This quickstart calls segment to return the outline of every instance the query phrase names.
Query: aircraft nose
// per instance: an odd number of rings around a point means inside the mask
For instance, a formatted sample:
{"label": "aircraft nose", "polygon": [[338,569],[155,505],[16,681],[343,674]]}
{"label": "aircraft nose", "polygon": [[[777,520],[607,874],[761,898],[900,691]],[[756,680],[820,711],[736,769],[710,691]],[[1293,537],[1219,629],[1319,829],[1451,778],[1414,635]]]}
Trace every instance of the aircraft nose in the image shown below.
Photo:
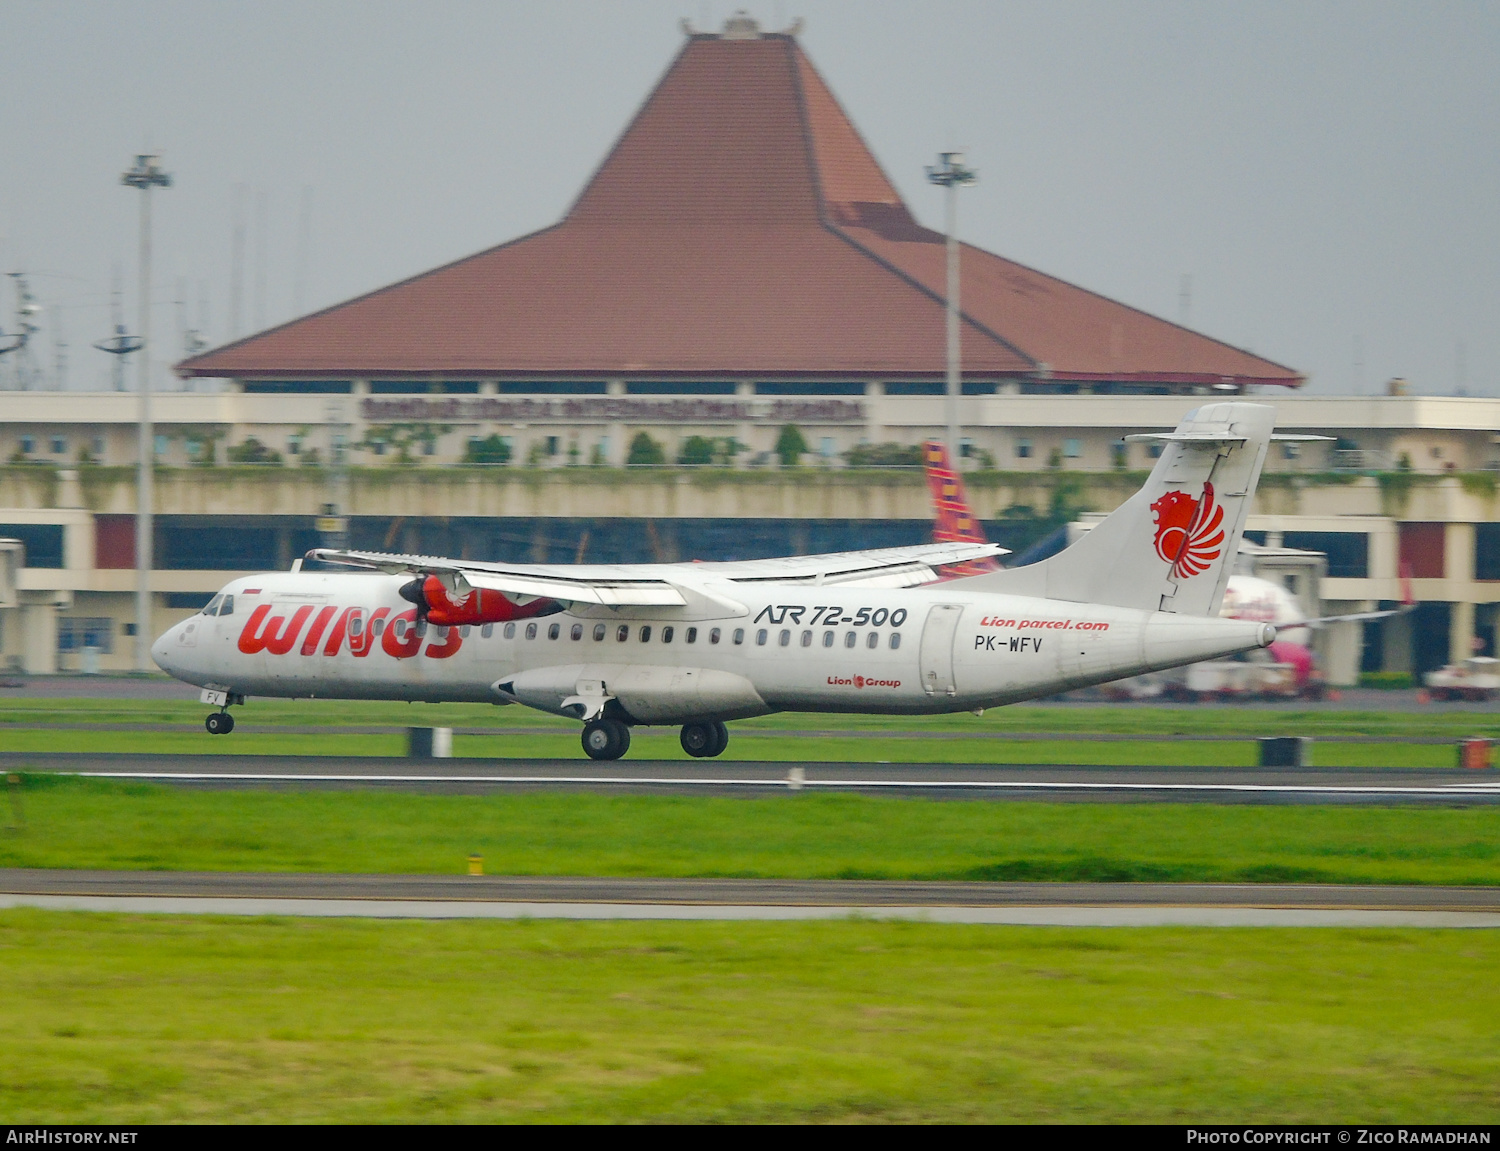
{"label": "aircraft nose", "polygon": [[179,623],[158,637],[151,647],[151,655],[154,661],[161,669],[169,674],[176,674],[180,666],[179,662],[173,658],[176,636],[184,624]]}

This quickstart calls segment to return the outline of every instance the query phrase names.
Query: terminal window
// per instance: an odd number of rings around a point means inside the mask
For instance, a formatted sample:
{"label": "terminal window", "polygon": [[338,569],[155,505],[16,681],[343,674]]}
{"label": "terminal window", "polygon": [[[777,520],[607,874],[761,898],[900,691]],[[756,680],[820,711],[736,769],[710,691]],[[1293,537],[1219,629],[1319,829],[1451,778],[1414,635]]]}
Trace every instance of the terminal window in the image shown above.
{"label": "terminal window", "polygon": [[1500,523],[1480,523],[1475,526],[1476,538],[1474,579],[1479,580],[1493,580],[1500,581]]}
{"label": "terminal window", "polygon": [[281,381],[245,381],[242,386],[245,394],[349,394],[352,390],[352,382],[347,380],[324,380],[302,381],[285,380]]}
{"label": "terminal window", "polygon": [[50,449],[52,454],[65,454],[67,450],[67,441],[65,437],[59,436],[53,436],[50,441]]}
{"label": "terminal window", "polygon": [[81,651],[85,648],[92,647],[105,654],[111,653],[114,630],[114,621],[106,617],[59,617],[57,621],[58,631],[58,652]]}
{"label": "terminal window", "polygon": [[21,541],[25,550],[24,566],[28,568],[61,569],[64,565],[64,530],[61,524],[0,524],[0,538],[17,539]]}
{"label": "terminal window", "polygon": [[1032,440],[1025,438],[1016,440],[1016,454],[1018,458],[1024,459],[1028,459],[1032,457],[1034,450],[1034,446]]}
{"label": "terminal window", "polygon": [[1074,459],[1081,457],[1081,440],[1074,438],[1068,438],[1063,441],[1063,454],[1065,458]]}
{"label": "terminal window", "polygon": [[1327,576],[1335,578],[1368,578],[1369,571],[1368,554],[1368,534],[1361,532],[1285,532],[1283,542],[1286,547],[1322,552],[1327,556]]}
{"label": "terminal window", "polygon": [[631,381],[626,383],[626,393],[632,395],[736,395],[737,385],[732,381],[714,381],[702,382],[680,381]]}
{"label": "terminal window", "polygon": [[[821,382],[813,383],[791,382],[760,382],[755,385],[756,395],[788,396],[828,395],[833,396],[861,396],[865,394],[865,385],[861,382]],[[891,390],[893,385],[886,385],[887,394],[900,394]]]}

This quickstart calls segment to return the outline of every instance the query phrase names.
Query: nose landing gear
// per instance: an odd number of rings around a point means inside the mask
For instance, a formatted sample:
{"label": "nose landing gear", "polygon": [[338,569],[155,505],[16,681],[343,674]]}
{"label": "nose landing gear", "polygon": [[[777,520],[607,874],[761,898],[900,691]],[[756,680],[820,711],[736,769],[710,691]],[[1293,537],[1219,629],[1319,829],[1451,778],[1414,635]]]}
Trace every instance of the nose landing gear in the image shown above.
{"label": "nose landing gear", "polygon": [[615,760],[621,758],[630,747],[630,731],[627,725],[615,719],[601,718],[589,722],[583,729],[582,736],[583,749],[590,758],[597,760]]}
{"label": "nose landing gear", "polygon": [[716,757],[726,750],[729,740],[727,727],[723,722],[685,724],[681,729],[680,742],[685,752],[695,758]]}
{"label": "nose landing gear", "polygon": [[235,722],[228,709],[231,705],[239,705],[245,702],[242,694],[218,688],[205,688],[200,694],[200,702],[216,706],[221,710],[208,716],[205,721],[205,728],[210,734],[221,735],[230,733],[234,728]]}

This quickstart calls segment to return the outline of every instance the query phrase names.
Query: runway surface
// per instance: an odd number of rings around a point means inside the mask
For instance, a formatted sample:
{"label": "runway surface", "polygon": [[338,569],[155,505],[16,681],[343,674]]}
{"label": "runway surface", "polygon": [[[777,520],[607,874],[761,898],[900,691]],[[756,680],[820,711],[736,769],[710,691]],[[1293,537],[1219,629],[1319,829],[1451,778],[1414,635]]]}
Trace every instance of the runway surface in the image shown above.
{"label": "runway surface", "polygon": [[1299,769],[1021,766],[1007,765],[878,764],[626,760],[608,764],[581,759],[492,760],[470,759],[412,760],[383,757],[102,754],[94,753],[0,753],[0,770],[71,773],[91,777],[224,788],[263,787],[372,788],[468,793],[508,790],[583,790],[649,793],[746,795],[799,791],[842,791],[868,794],[1045,801],[1418,804],[1473,805],[1500,803],[1500,774],[1493,771],[1315,768]]}
{"label": "runway surface", "polygon": [[119,912],[398,918],[493,918],[791,920],[861,917],[959,923],[1077,926],[1355,926],[1500,927],[1500,890],[1479,888],[1275,885],[911,882],[244,873],[0,870],[0,906]]}

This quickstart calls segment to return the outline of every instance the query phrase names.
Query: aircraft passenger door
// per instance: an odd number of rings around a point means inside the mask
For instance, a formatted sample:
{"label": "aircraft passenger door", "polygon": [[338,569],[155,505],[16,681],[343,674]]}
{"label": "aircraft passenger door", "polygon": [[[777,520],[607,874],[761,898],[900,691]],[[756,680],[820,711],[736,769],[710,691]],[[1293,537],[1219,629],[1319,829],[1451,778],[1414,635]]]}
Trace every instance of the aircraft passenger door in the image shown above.
{"label": "aircraft passenger door", "polygon": [[953,652],[958,623],[963,609],[961,605],[936,605],[929,611],[921,638],[920,667],[924,692],[929,695],[956,695]]}

